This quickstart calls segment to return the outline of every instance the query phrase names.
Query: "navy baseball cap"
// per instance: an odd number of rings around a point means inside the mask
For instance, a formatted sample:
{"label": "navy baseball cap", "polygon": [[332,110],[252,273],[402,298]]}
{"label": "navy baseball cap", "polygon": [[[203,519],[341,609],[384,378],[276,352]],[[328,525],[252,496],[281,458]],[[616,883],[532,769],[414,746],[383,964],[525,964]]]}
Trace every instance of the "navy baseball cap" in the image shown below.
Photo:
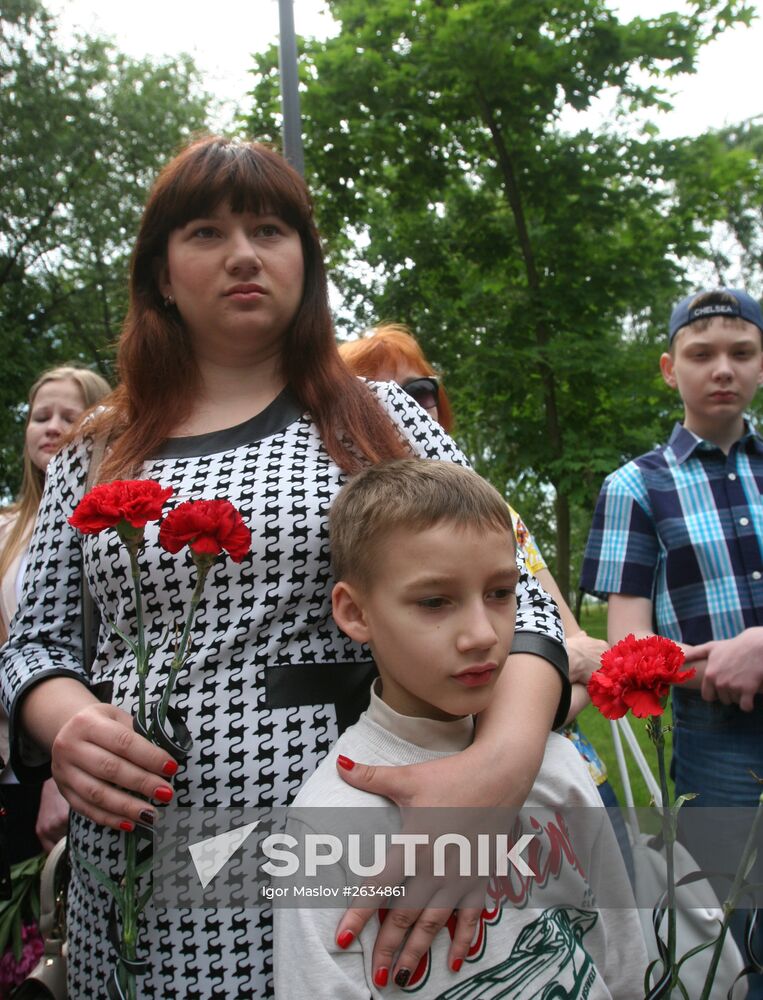
{"label": "navy baseball cap", "polygon": [[[753,324],[763,331],[763,317],[760,304],[743,290],[727,288],[726,287],[690,294],[678,303],[671,314],[669,326],[669,340],[670,344],[679,330],[698,319],[718,316],[738,317]],[[712,302],[691,308],[691,304],[698,298],[712,292],[724,293],[733,298],[734,302]]]}

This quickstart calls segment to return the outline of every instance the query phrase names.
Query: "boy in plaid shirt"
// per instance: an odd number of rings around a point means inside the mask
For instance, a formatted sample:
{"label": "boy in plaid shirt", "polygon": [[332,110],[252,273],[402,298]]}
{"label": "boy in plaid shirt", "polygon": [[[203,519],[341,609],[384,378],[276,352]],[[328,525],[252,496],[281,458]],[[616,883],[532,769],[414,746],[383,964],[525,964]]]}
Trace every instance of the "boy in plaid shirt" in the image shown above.
{"label": "boy in plaid shirt", "polygon": [[[655,632],[680,642],[697,671],[693,690],[673,689],[675,794],[698,792],[694,806],[755,806],[762,789],[754,777],[763,773],[763,441],[743,415],[763,378],[763,318],[759,304],[744,291],[725,288],[687,296],[671,314],[669,350],[661,356],[660,367],[666,384],[680,393],[684,406],[684,422],[676,424],[667,443],[624,465],[606,478],[599,497],[585,554],[581,587],[608,600],[608,639],[613,643],[632,631],[637,637]],[[717,859],[698,858],[708,868],[717,869]],[[749,996],[763,997],[759,983]]]}

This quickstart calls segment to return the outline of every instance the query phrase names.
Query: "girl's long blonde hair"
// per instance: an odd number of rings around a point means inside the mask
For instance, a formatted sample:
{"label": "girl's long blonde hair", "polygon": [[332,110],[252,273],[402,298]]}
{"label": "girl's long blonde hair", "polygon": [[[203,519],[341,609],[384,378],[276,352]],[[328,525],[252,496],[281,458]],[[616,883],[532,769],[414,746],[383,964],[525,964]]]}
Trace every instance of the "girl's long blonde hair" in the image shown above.
{"label": "girl's long blonde hair", "polygon": [[[8,569],[29,540],[40,503],[44,485],[45,473],[33,464],[25,440],[23,454],[23,472],[20,490],[14,503],[4,509],[3,513],[15,517],[15,522],[9,532],[5,544],[0,552],[0,581],[4,578]],[[52,368],[42,373],[30,389],[27,419],[25,425],[25,433],[30,421],[32,410],[37,393],[44,384],[54,381],[71,380],[77,385],[82,397],[85,412],[112,390],[103,376],[84,367],[73,365],[65,365]]]}

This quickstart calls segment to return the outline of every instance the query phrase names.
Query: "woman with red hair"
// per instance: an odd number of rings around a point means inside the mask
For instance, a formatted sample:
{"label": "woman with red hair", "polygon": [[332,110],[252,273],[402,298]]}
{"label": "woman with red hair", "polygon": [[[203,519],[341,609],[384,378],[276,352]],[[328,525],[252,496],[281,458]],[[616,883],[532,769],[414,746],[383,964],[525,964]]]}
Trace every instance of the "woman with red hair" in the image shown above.
{"label": "woman with red hair", "polygon": [[[338,355],[329,309],[324,264],[308,191],[300,177],[281,157],[260,144],[207,137],[189,145],[159,175],[144,212],[132,260],[129,309],[117,353],[120,384],[79,436],[52,462],[30,555],[37,590],[23,601],[1,663],[3,697],[11,711],[12,760],[17,774],[36,780],[51,771],[74,810],[71,832],[74,862],[69,893],[69,994],[78,997],[101,997],[115,956],[108,942],[109,896],[88,872],[117,870],[120,838],[113,831],[153,822],[157,803],[174,800],[188,811],[285,806],[342,730],[366,706],[374,669],[368,653],[341,634],[331,618],[327,511],[346,478],[364,465],[407,454],[466,462],[451,439],[397,385],[370,386],[350,374]],[[130,571],[113,532],[79,538],[66,521],[84,492],[93,440],[106,437],[110,444],[98,479],[146,477],[174,487],[173,504],[191,498],[225,497],[238,507],[253,533],[253,553],[239,564],[223,561],[212,569],[196,619],[194,647],[176,690],[196,742],[172,789],[176,763],[131,727],[138,683],[127,644],[103,624],[89,670],[79,662],[82,633],[81,569],[102,622],[131,620]],[[520,804],[533,781],[555,712],[567,710],[566,658],[557,613],[526,574],[520,581],[518,642],[496,700],[481,722],[479,740],[457,758],[367,776],[359,765],[347,779],[410,805]],[[256,879],[235,906],[148,905],[137,947],[149,966],[137,985],[142,998],[270,996],[270,912],[255,906]],[[162,649],[191,591],[191,567],[162,553],[150,524],[142,554],[147,642]],[[416,962],[445,919],[425,910],[402,950]],[[396,952],[417,912],[380,929],[379,949]],[[346,913],[338,937],[346,943],[368,913]],[[470,944],[471,926],[460,915],[456,946],[462,958]],[[108,703],[98,701],[94,686],[109,687]]]}
{"label": "woman with red hair", "polygon": [[343,361],[355,375],[375,381],[394,381],[428,411],[431,417],[439,423],[448,434],[452,432],[454,421],[451,407],[445,388],[438,379],[436,370],[430,365],[417,341],[403,324],[385,323],[376,327],[363,337],[339,344],[339,352]]}

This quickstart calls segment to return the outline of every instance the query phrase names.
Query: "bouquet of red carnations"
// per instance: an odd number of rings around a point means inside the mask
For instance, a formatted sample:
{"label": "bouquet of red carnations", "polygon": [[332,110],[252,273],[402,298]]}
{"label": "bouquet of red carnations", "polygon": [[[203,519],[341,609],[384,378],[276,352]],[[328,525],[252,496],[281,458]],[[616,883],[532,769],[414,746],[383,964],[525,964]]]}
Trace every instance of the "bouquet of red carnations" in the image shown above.
{"label": "bouquet of red carnations", "polygon": [[[181,713],[170,704],[176,680],[187,659],[194,618],[209,570],[223,552],[239,563],[251,549],[251,534],[235,507],[226,498],[183,502],[162,518],[163,509],[174,490],[151,480],[115,481],[94,487],[78,504],[68,522],[83,534],[96,534],[106,530],[115,530],[128,552],[134,594],[135,614],[135,636],[129,635],[111,624],[135,656],[138,683],[138,704],[133,726],[140,734],[166,750],[181,764],[190,754],[192,739]],[[149,521],[159,521],[159,545],[174,555],[187,546],[198,573],[185,621],[170,662],[161,696],[151,707],[146,704],[146,681],[155,651],[146,645],[139,556],[144,544],[145,527]],[[139,917],[151,898],[152,887],[141,888],[141,881],[150,871],[153,861],[153,833],[152,828],[123,823],[125,850],[125,868],[121,878],[112,878],[82,857],[76,859],[114,898],[109,932],[119,959],[106,987],[111,1000],[136,997],[136,977],[147,972],[147,964],[138,957]],[[139,850],[138,839],[145,841]]]}

